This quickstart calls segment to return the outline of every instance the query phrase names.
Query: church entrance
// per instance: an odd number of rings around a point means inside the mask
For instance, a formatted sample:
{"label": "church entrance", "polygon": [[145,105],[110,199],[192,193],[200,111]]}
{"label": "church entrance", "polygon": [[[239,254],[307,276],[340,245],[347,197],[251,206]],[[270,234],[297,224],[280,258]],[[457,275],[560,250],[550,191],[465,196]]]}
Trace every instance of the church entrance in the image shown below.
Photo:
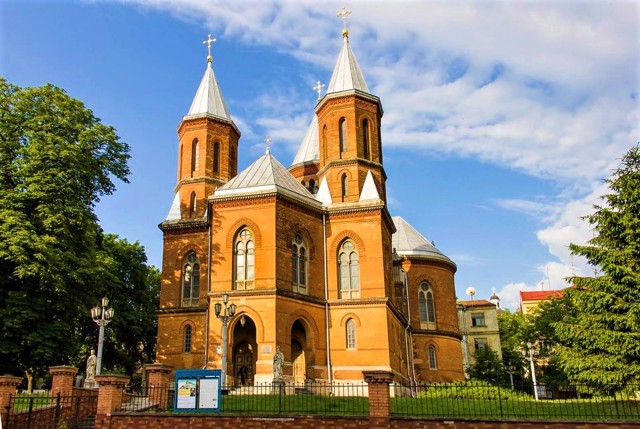
{"label": "church entrance", "polygon": [[306,377],[306,355],[305,350],[306,342],[306,332],[301,322],[298,320],[292,325],[291,342],[291,359],[293,367],[293,381],[297,384],[304,384]]}
{"label": "church entrance", "polygon": [[256,329],[255,323],[247,315],[241,315],[240,319],[236,322],[233,331],[233,338],[234,342],[232,359],[234,379],[235,384],[243,386],[252,385],[255,377],[255,363],[257,358]]}

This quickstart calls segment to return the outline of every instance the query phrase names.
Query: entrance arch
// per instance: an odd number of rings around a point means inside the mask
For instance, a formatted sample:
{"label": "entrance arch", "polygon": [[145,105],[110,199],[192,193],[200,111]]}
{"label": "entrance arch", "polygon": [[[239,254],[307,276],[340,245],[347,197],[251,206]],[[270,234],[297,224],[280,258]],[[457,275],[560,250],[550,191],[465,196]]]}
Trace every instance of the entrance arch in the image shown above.
{"label": "entrance arch", "polygon": [[306,369],[306,362],[307,358],[305,350],[307,347],[307,337],[305,328],[300,320],[296,320],[292,326],[291,337],[291,359],[293,367],[293,381],[297,384],[303,384],[307,378]]}
{"label": "entrance arch", "polygon": [[252,385],[255,377],[257,355],[256,326],[253,320],[245,314],[243,314],[233,328],[233,348],[232,361],[234,380],[235,385]]}

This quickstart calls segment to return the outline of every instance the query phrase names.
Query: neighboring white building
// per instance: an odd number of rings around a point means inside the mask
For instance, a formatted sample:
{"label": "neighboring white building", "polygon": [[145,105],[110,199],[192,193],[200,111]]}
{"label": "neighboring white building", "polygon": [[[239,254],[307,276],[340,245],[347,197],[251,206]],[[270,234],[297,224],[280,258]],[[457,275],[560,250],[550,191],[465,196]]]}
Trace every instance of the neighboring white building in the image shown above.
{"label": "neighboring white building", "polygon": [[[475,363],[474,356],[476,350],[485,347],[489,347],[496,352],[502,360],[501,346],[498,321],[497,317],[498,311],[498,305],[486,300],[469,300],[467,301],[457,301],[458,317],[459,328],[463,337],[462,344],[463,361],[465,369]],[[499,298],[493,294],[492,301],[499,303]]]}

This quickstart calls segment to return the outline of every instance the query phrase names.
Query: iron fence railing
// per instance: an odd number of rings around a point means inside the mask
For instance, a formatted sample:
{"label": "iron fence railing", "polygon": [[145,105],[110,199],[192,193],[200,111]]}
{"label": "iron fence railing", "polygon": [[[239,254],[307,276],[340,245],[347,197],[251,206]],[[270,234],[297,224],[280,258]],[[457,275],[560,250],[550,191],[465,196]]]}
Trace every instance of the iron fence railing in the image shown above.
{"label": "iron fence railing", "polygon": [[611,420],[640,420],[640,386],[630,386],[623,389],[603,389],[600,391],[616,393],[598,393],[586,386],[564,386],[552,388],[542,385],[537,386],[538,400],[531,385],[512,386],[491,385],[484,382],[467,381],[454,383],[401,385],[392,385],[391,412],[397,416],[416,416],[450,418],[491,418],[546,419]]}
{"label": "iron fence railing", "polygon": [[10,398],[7,414],[7,420],[4,427],[8,429],[56,428],[62,425],[75,428],[93,428],[97,405],[97,391],[93,391],[75,388],[72,394],[64,395],[60,394],[50,395],[43,394],[33,395],[23,394],[15,395]]}

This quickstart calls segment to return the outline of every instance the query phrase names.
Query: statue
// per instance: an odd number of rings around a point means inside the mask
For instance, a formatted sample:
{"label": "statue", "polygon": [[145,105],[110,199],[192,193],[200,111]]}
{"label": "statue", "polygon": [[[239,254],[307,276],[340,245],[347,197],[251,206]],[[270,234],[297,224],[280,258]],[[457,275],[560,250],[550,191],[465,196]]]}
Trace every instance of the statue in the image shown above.
{"label": "statue", "polygon": [[274,355],[273,362],[273,366],[274,380],[282,380],[283,376],[282,368],[284,363],[284,356],[281,351],[280,346],[276,346],[276,351]]}
{"label": "statue", "polygon": [[90,355],[87,359],[86,366],[86,377],[84,383],[84,387],[95,387],[96,383],[95,377],[96,373],[97,358],[93,349],[91,351]]}

